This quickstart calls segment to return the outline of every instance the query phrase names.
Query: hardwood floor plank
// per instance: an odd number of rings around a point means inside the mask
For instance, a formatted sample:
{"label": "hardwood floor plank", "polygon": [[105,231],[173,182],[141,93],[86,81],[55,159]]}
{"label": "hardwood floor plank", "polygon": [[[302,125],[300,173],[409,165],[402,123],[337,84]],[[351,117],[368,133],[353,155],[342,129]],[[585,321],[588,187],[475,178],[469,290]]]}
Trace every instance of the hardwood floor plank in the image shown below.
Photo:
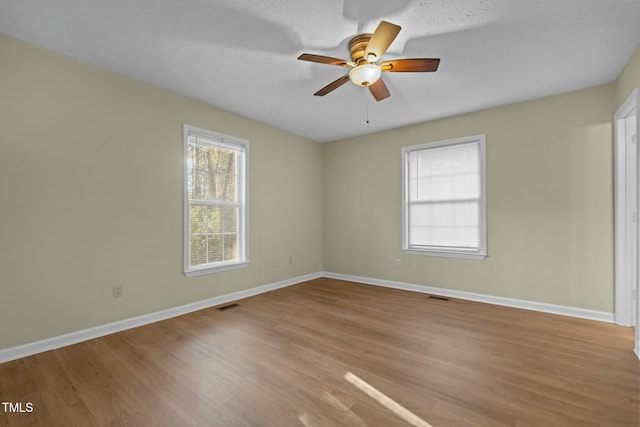
{"label": "hardwood floor plank", "polygon": [[[46,425],[46,423],[51,417],[50,411],[44,403],[42,398],[42,394],[47,391],[40,389],[38,379],[32,373],[32,368],[35,362],[34,357],[17,360],[9,363],[0,364],[0,400],[3,406],[0,409],[0,417],[1,425],[14,426],[18,427]],[[25,408],[27,403],[31,403],[33,408],[33,412],[14,412],[5,410],[5,402],[14,404],[18,403]],[[25,376],[25,372],[30,373]]]}
{"label": "hardwood floor plank", "polygon": [[[30,368],[33,373],[33,377],[37,379],[39,389],[48,391],[41,393],[41,398],[46,410],[46,414],[43,420],[47,420],[54,424],[62,425],[62,424],[87,426],[96,425],[96,421],[82,400],[78,399],[78,392],[67,376],[65,372],[57,361],[45,354],[40,354],[28,359],[34,363]],[[38,408],[38,413],[41,413],[43,408]]]}
{"label": "hardwood floor plank", "polygon": [[453,299],[446,301],[416,293],[323,278],[237,301],[238,306],[222,311],[212,308],[0,365],[0,401],[33,403],[32,413],[8,413],[0,408],[0,425],[5,426],[290,426],[380,426],[431,425],[435,427],[460,426],[640,426],[640,364],[633,353],[633,330],[610,324]]}

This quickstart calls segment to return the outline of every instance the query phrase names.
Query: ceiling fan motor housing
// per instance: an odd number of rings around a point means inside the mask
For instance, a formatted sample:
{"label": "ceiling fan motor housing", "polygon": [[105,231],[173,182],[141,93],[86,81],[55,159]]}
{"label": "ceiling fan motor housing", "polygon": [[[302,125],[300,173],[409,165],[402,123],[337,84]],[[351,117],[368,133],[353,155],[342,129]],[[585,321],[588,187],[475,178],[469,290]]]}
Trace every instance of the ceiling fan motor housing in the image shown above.
{"label": "ceiling fan motor housing", "polygon": [[357,64],[366,59],[364,56],[366,48],[373,34],[368,33],[364,34],[361,34],[354,37],[350,40],[349,45],[350,56],[353,62]]}

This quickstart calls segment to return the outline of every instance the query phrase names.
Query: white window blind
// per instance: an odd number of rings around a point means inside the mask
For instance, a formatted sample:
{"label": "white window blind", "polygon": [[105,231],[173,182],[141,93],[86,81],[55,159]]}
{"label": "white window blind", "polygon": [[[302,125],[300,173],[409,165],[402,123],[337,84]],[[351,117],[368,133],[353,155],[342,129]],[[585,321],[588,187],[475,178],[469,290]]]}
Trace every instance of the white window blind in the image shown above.
{"label": "white window blind", "polygon": [[205,130],[185,125],[185,274],[190,275],[246,266],[248,261],[247,238],[247,169],[248,141],[242,140]]}
{"label": "white window blind", "polygon": [[403,148],[403,248],[406,252],[448,256],[478,257],[483,259],[486,254],[485,233],[484,164],[484,135],[426,144]]}

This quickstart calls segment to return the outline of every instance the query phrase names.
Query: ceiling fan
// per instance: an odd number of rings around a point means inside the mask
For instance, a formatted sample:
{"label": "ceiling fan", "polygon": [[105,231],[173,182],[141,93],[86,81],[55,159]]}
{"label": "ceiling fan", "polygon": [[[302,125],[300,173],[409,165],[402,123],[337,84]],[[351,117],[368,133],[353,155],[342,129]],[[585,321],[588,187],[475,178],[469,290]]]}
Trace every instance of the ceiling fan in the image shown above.
{"label": "ceiling fan", "polygon": [[440,60],[436,58],[419,58],[390,60],[377,63],[395,39],[402,27],[382,20],[372,35],[369,33],[357,35],[350,40],[349,47],[351,61],[346,61],[341,59],[319,55],[304,53],[297,58],[301,60],[332,65],[351,67],[350,72],[332,82],[315,93],[314,96],[323,96],[331,92],[350,80],[357,86],[368,87],[375,100],[380,101],[390,96],[388,89],[381,77],[382,72],[433,72],[437,70]]}

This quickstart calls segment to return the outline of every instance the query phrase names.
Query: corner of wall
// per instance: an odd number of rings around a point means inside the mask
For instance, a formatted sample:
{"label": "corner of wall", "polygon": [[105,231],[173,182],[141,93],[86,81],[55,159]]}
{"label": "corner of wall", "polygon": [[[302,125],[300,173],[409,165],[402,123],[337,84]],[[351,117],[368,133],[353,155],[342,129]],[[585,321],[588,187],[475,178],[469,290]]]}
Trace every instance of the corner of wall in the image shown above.
{"label": "corner of wall", "polygon": [[614,112],[623,105],[623,104],[636,87],[640,87],[640,44],[639,44],[625,65],[615,82],[615,99]]}

